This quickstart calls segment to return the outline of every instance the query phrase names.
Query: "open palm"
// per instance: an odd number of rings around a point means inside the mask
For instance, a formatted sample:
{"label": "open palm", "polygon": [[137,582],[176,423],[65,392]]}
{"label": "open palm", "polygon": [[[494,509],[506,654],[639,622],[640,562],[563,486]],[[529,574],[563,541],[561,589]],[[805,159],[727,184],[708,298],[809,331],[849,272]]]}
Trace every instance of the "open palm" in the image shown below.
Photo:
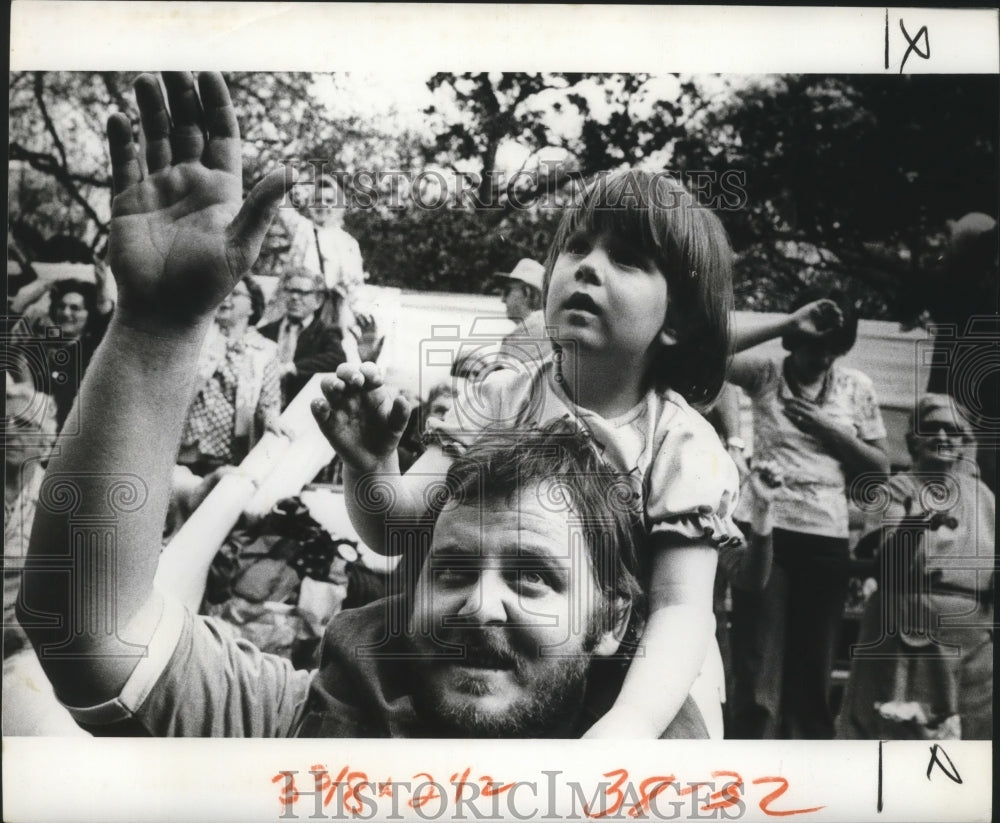
{"label": "open palm", "polygon": [[256,258],[271,218],[285,190],[285,174],[279,170],[261,181],[242,203],[241,161],[239,129],[226,86],[219,74],[203,73],[199,78],[200,101],[191,74],[164,73],[170,108],[169,115],[156,79],[145,74],[136,81],[136,93],[146,145],[144,163],[125,117],[116,114],[107,123],[116,195],[113,202],[108,260],[120,285],[122,311],[168,323],[187,321],[211,313]]}

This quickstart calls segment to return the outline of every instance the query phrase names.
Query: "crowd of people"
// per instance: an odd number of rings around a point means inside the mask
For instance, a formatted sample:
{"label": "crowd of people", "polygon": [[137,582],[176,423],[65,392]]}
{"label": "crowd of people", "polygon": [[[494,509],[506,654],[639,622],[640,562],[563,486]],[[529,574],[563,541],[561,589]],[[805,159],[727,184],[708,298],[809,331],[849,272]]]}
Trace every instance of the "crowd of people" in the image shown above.
{"label": "crowd of people", "polygon": [[[330,219],[335,181],[316,176],[298,211],[277,208],[295,181],[281,169],[241,197],[239,129],[221,76],[170,74],[137,80],[143,129],[165,122],[199,138],[175,141],[155,132],[142,157],[127,120],[114,114],[108,130],[115,193],[111,266],[122,298],[113,313],[101,313],[93,285],[63,280],[52,290],[50,320],[81,354],[81,381],[55,396],[53,433],[75,414],[77,429],[46,461],[50,479],[74,475],[79,517],[107,506],[110,478],[141,477],[149,503],[118,513],[118,564],[79,554],[73,574],[105,575],[101,583],[67,591],[48,585],[43,559],[70,539],[69,517],[57,507],[37,507],[16,610],[36,650],[57,643],[68,654],[39,656],[56,695],[82,728],[101,734],[248,736],[462,736],[823,739],[837,737],[987,738],[991,735],[995,480],[976,463],[976,430],[959,401],[940,391],[918,398],[908,434],[912,468],[890,475],[886,432],[872,380],[839,361],[856,343],[857,319],[852,302],[839,292],[809,295],[790,314],[749,329],[731,327],[733,251],[720,219],[669,176],[629,169],[598,177],[564,213],[545,263],[524,258],[501,277],[503,303],[515,327],[488,368],[461,369],[420,400],[385,385],[371,323],[351,306],[361,258]],[[280,414],[316,373],[325,375],[312,417],[335,451],[351,528],[370,551],[399,557],[383,584],[350,593],[325,623],[318,655],[304,662],[261,650],[153,586],[172,489],[210,486],[217,473],[241,462],[264,432],[294,438]],[[867,601],[839,715],[830,689],[850,575],[859,568],[867,580]],[[294,255],[268,301],[249,269],[277,213]],[[849,526],[850,490],[866,483],[885,489],[886,506],[869,506],[866,537],[854,547]],[[38,613],[116,615],[118,632],[100,632],[97,620],[70,633],[30,618]],[[736,387],[747,396],[753,419],[753,455],[743,454]],[[145,235],[175,238],[167,260],[148,254]],[[787,354],[778,360],[755,357],[753,347],[779,337]],[[996,222],[978,222],[977,244],[996,235]],[[961,237],[954,238],[951,258],[968,263]],[[469,396],[475,396],[476,415],[462,414]]]}

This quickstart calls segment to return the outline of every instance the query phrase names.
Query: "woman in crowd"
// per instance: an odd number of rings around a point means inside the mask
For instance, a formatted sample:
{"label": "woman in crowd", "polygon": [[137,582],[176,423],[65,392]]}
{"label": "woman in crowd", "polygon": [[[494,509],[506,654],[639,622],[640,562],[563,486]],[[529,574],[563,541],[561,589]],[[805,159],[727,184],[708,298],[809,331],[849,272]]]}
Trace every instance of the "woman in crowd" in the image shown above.
{"label": "woman in crowd", "polygon": [[286,433],[279,421],[281,397],[276,343],[265,338],[252,327],[263,311],[264,297],[260,288],[250,275],[246,274],[218,308],[213,329],[206,340],[199,363],[199,389],[189,410],[178,461],[196,474],[204,476],[220,466],[239,464],[265,430],[280,434]]}
{"label": "woman in crowd", "polygon": [[[976,442],[967,418],[947,394],[927,394],[919,399],[906,440],[914,463],[911,470],[891,477],[886,484],[887,495],[872,495],[873,500],[884,503],[873,524],[880,581],[865,608],[837,727],[839,738],[926,739],[990,739],[992,735],[993,663],[992,632],[995,529],[995,497],[980,479],[976,464]],[[900,528],[911,533],[901,538]]]}
{"label": "woman in crowd", "polygon": [[851,306],[837,293],[829,297],[839,308],[838,325],[822,338],[787,332],[782,339],[788,354],[781,362],[741,355],[734,357],[729,379],[747,392],[753,406],[755,455],[774,462],[785,483],[773,493],[773,569],[763,592],[734,589],[732,638],[735,687],[732,700],[733,737],[760,738],[826,739],[833,736],[833,716],[829,699],[830,671],[848,583],[848,519],[846,484],[850,476],[866,472],[887,472],[886,433],[871,381],[865,374],[835,362],[854,345],[858,322]]}
{"label": "woman in crowd", "polygon": [[[98,290],[94,283],[72,279],[56,281],[51,290],[45,351],[50,371],[49,391],[56,405],[56,418],[58,429],[62,430],[74,402],[80,382],[107,327],[110,315],[100,313],[98,305]],[[51,329],[58,329],[58,335],[52,335]]]}

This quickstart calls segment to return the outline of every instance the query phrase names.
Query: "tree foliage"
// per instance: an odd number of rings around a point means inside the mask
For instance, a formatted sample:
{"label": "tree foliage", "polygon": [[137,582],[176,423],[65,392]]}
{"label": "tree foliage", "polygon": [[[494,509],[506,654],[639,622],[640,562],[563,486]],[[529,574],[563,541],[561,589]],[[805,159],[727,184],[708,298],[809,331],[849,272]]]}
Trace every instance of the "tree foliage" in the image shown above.
{"label": "tree foliage", "polygon": [[945,221],[975,210],[997,215],[998,171],[998,99],[996,77],[906,76],[821,77],[811,76],[761,77],[740,94],[710,111],[701,129],[691,132],[674,147],[678,167],[738,170],[745,175],[746,202],[738,209],[721,214],[740,254],[737,289],[739,303],[748,308],[784,308],[804,288],[819,285],[847,287],[866,316],[910,320],[927,307],[926,281],[940,252]]}
{"label": "tree foliage", "polygon": [[[400,130],[329,102],[349,98],[341,75],[235,73],[228,75],[244,136],[244,173],[248,185],[279,163],[326,159],[348,193],[347,227],[359,241],[372,282],[418,288],[478,292],[489,286],[492,272],[509,269],[521,256],[543,259],[562,205],[582,178],[627,164],[672,169],[686,178],[703,171],[715,177],[703,194],[716,195],[721,174],[736,174],[743,197],[720,210],[737,252],[737,301],[740,308],[782,309],[810,286],[838,286],[852,293],[864,316],[911,320],[927,307],[945,222],[973,210],[997,215],[999,95],[995,76],[774,76],[723,78],[708,76],[491,72],[435,75],[427,80],[436,100],[424,113],[425,135]],[[10,221],[25,239],[72,233],[102,255],[109,217],[110,185],[103,133],[107,112],[121,109],[136,121],[129,73],[26,72],[10,74]],[[412,177],[423,169],[436,169],[473,180],[472,197],[457,184],[435,208],[421,208],[412,190],[379,179],[367,201],[358,185],[365,173],[394,170]]]}

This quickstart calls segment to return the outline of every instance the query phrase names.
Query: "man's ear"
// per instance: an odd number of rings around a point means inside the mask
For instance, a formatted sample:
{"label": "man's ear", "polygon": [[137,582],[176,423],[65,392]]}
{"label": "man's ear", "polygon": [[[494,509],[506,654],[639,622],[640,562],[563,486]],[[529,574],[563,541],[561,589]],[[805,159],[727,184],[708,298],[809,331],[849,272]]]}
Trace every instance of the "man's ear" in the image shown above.
{"label": "man's ear", "polygon": [[630,602],[622,598],[616,598],[614,614],[615,618],[614,624],[611,628],[600,635],[594,648],[594,655],[603,657],[615,654],[624,638],[632,612],[632,606]]}

